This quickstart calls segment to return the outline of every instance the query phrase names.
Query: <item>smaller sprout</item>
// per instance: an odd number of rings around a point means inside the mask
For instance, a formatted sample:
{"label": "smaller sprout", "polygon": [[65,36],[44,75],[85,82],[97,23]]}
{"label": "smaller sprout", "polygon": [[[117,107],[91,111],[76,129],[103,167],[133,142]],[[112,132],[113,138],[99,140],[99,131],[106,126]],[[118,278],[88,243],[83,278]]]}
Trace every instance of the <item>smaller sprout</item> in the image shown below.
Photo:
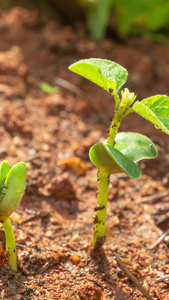
{"label": "smaller sprout", "polygon": [[26,185],[27,170],[26,163],[20,162],[15,165],[10,169],[9,163],[5,159],[0,165],[0,221],[3,227],[6,239],[6,249],[9,253],[9,257],[8,262],[12,270],[17,271],[17,263],[16,246],[14,233],[9,219],[10,216],[15,210],[19,205],[24,193]]}

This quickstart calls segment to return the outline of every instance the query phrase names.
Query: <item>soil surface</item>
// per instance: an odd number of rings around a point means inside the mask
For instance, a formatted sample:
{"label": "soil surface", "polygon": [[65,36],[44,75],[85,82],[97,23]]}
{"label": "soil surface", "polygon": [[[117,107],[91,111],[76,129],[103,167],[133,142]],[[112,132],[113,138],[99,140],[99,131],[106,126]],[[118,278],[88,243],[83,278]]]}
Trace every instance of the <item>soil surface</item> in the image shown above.
{"label": "soil surface", "polygon": [[[157,159],[139,162],[143,175],[139,180],[131,180],[123,174],[112,175],[110,181],[106,229],[106,239],[102,249],[94,252],[91,246],[93,232],[93,219],[97,193],[97,171],[88,158],[89,149],[94,143],[105,140],[112,116],[114,102],[109,94],[90,82],[68,70],[68,66],[79,59],[94,57],[110,59],[127,68],[129,75],[126,86],[137,95],[137,100],[157,94],[169,94],[169,41],[167,36],[165,42],[161,44],[146,40],[141,37],[132,37],[122,41],[117,40],[110,31],[108,38],[96,43],[89,37],[85,24],[79,23],[73,27],[63,25],[59,22],[47,19],[36,12],[29,12],[22,8],[15,8],[6,13],[1,11],[0,24],[0,160],[7,159],[11,166],[19,161],[25,161],[28,168],[27,189],[19,207],[10,217],[16,238],[18,261],[18,272],[12,271],[7,263],[4,232],[0,228],[0,299],[16,300],[25,299],[71,299],[92,300],[111,299],[116,300],[133,299],[169,299],[169,255],[168,246],[169,240],[166,233],[159,241],[160,236],[168,230],[169,222],[169,137],[156,129],[148,122],[135,114],[129,115],[122,123],[119,131],[132,131],[144,134],[151,138],[157,146],[159,154]],[[119,257],[150,295],[145,297],[137,286],[119,266]],[[59,90],[53,94],[48,94],[40,88],[40,82],[45,82],[52,86],[58,86]]]}

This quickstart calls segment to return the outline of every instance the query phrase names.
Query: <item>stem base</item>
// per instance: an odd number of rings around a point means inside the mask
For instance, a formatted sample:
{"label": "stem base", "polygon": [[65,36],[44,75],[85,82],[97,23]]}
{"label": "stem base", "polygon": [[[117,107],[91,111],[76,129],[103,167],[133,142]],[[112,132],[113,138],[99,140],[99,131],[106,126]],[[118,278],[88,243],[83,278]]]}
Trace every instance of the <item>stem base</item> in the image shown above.
{"label": "stem base", "polygon": [[4,231],[6,239],[6,251],[8,251],[10,256],[9,257],[8,262],[11,267],[11,268],[13,271],[17,271],[17,259],[16,246],[14,232],[9,219],[8,217],[2,224]]}
{"label": "stem base", "polygon": [[95,224],[94,235],[92,243],[92,246],[96,248],[98,244],[101,245],[104,243],[105,233],[105,224],[106,220],[107,202],[108,190],[109,180],[109,175],[104,173],[104,174],[99,171],[98,174],[98,179],[99,183],[98,194],[97,205],[94,210],[96,211],[96,214],[94,222]]}

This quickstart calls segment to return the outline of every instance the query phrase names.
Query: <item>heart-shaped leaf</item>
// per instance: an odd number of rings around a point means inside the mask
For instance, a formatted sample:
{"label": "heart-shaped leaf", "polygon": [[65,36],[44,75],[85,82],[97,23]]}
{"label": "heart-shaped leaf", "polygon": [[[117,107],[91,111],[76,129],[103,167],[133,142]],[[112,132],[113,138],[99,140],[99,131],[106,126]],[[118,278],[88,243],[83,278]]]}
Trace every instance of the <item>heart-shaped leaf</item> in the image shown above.
{"label": "heart-shaped leaf", "polygon": [[128,73],[127,70],[118,64],[114,62],[105,59],[92,58],[88,59],[81,60],[73,64],[68,69],[84,77],[98,85],[107,91],[113,94],[113,90],[117,90],[117,92],[120,88],[126,81]]}
{"label": "heart-shaped leaf", "polygon": [[19,162],[11,168],[7,175],[6,179],[1,192],[0,199],[0,220],[6,220],[14,211],[19,205],[22,198],[23,197],[26,185],[27,169],[26,164],[22,162]]}
{"label": "heart-shaped leaf", "polygon": [[169,134],[169,98],[165,95],[158,95],[147,98],[141,101],[136,101],[133,106],[133,110],[140,115],[154,124],[157,129],[161,128],[160,129],[167,134]]}
{"label": "heart-shaped leaf", "polygon": [[124,155],[119,151],[113,147],[109,146],[106,144],[100,142],[91,147],[89,152],[89,156],[92,163],[98,168],[100,172],[107,174],[121,173],[122,172],[126,173],[130,178],[137,179],[142,175],[141,171],[133,161]]}
{"label": "heart-shaped leaf", "polygon": [[135,162],[139,161],[143,159],[151,159],[157,157],[158,153],[158,152],[153,142],[147,137],[141,134],[132,132],[121,132],[117,134],[115,141],[115,145],[114,147],[130,159]]}

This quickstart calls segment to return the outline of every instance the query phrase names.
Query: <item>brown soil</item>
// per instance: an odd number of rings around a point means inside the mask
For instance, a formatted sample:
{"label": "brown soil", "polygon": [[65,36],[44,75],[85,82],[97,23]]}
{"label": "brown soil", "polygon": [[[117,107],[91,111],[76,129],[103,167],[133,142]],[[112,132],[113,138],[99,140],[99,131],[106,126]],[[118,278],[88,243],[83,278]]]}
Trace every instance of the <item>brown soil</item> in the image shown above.
{"label": "brown soil", "polygon": [[[145,40],[141,37],[133,37],[120,42],[111,37],[97,43],[90,39],[84,24],[77,24],[76,28],[61,25],[56,21],[49,21],[34,12],[29,12],[24,9],[14,8],[10,12],[1,14],[0,23],[0,139],[1,143],[0,156],[1,161],[7,159],[11,166],[19,161],[26,161],[28,169],[27,189],[20,206],[11,218],[16,237],[18,260],[18,273],[11,271],[7,263],[4,234],[2,227],[0,232],[1,242],[0,299],[18,300],[23,299],[91,299],[95,300],[108,299],[120,300],[125,299],[146,299],[137,287],[119,267],[115,254],[121,258],[153,299],[169,299],[169,267],[168,236],[152,248],[162,233],[168,229],[169,211],[169,137],[135,114],[126,118],[122,124],[120,131],[133,131],[148,135],[157,145],[159,152],[158,158],[150,161],[143,161],[139,165],[144,175],[138,180],[134,181],[123,175],[111,176],[106,227],[106,240],[102,249],[96,252],[91,249],[94,209],[96,204],[97,182],[97,171],[88,159],[88,151],[93,144],[106,138],[108,128],[112,117],[113,103],[111,96],[92,83],[68,71],[68,66],[80,58],[98,57],[113,60],[127,68],[129,75],[127,87],[136,93],[138,100],[156,94],[169,94],[169,46],[168,37],[165,43],[159,44]],[[39,83],[43,81],[53,86],[60,86],[59,92],[49,96],[39,88]]]}

